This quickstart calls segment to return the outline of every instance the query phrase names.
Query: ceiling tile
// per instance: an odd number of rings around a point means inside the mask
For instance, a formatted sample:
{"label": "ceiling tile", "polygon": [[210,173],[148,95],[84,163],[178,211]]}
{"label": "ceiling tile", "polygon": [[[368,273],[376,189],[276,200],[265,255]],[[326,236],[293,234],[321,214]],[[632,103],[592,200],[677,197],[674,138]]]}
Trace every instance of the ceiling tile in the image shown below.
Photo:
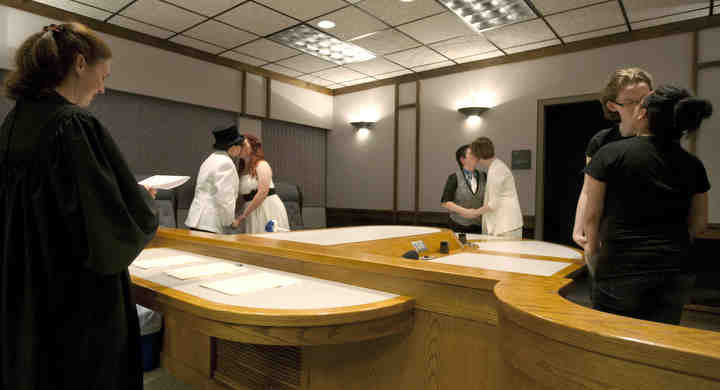
{"label": "ceiling tile", "polygon": [[442,68],[450,66],[455,65],[455,63],[451,61],[445,61],[437,63],[416,67],[411,69],[416,72],[420,72],[435,69]]}
{"label": "ceiling tile", "polygon": [[91,18],[101,20],[109,18],[112,14],[108,12],[92,7],[67,0],[38,0],[37,2],[61,9]]}
{"label": "ceiling tile", "polygon": [[225,51],[225,49],[221,47],[200,41],[196,39],[189,37],[181,35],[177,35],[169,40],[176,43],[187,46],[213,54],[217,54],[221,52]]}
{"label": "ceiling tile", "polygon": [[455,38],[445,41],[432,44],[429,46],[450,58],[464,57],[489,52],[497,49],[483,36],[476,34]]}
{"label": "ceiling tile", "polygon": [[442,12],[447,10],[434,0],[417,0],[409,2],[394,2],[395,4],[388,4],[388,0],[366,0],[358,3],[357,5],[391,25],[394,26],[412,21]]}
{"label": "ceiling tile", "polygon": [[496,57],[504,56],[502,52],[498,50],[496,50],[491,52],[465,57],[453,59],[457,62],[460,63],[464,63],[478,61]]}
{"label": "ceiling tile", "polygon": [[531,21],[519,23],[489,31],[484,33],[484,36],[501,48],[503,48],[537,42],[555,38],[554,34],[541,19],[536,19]]}
{"label": "ceiling tile", "polygon": [[109,23],[113,24],[132,30],[157,37],[159,38],[166,39],[175,34],[175,32],[163,29],[144,23],[119,15],[117,15],[109,20]]}
{"label": "ceiling tile", "polygon": [[314,73],[313,75],[331,81],[335,83],[342,83],[347,81],[356,80],[367,76],[347,68],[342,67],[338,67]]}
{"label": "ceiling tile", "polygon": [[235,49],[236,51],[269,61],[276,61],[300,54],[300,52],[296,50],[265,39],[260,39],[247,44],[246,44]]}
{"label": "ceiling tile", "polygon": [[286,75],[290,77],[296,77],[302,74],[302,73],[282,66],[273,64],[268,64],[263,66],[262,67],[262,68],[278,73]]}
{"label": "ceiling tile", "polygon": [[403,70],[399,71],[396,71],[374,76],[377,80],[391,78],[409,74],[413,73],[412,71],[408,70]]}
{"label": "ceiling tile", "polygon": [[233,51],[227,51],[220,56],[229,58],[236,61],[244,63],[249,65],[258,66],[262,65],[268,62],[268,61],[263,60]]}
{"label": "ceiling tile", "polygon": [[598,37],[605,36],[628,31],[627,26],[623,25],[624,26],[615,27],[607,29],[603,29],[584,33],[567,36],[562,38],[566,42],[571,42],[583,40]]}
{"label": "ceiling tile", "polygon": [[183,33],[185,35],[199,39],[227,48],[232,48],[257,38],[255,35],[213,20],[209,20]]}
{"label": "ceiling tile", "polygon": [[562,13],[546,17],[548,22],[560,36],[564,36],[623,25],[625,22],[619,3],[613,1]]}
{"label": "ceiling tile", "polygon": [[81,0],[82,3],[109,11],[116,12],[118,11],[133,1],[131,0]]}
{"label": "ceiling tile", "polygon": [[510,48],[504,50],[509,54],[523,52],[556,45],[560,45],[562,43],[557,39],[552,39],[547,41],[532,43],[530,44],[517,46]]}
{"label": "ceiling tile", "polygon": [[397,27],[400,30],[423,43],[430,43],[440,41],[459,36],[469,35],[475,33],[463,21],[454,14],[449,12],[446,12],[441,14]]}
{"label": "ceiling tile", "polygon": [[393,29],[387,29],[362,38],[353,40],[352,43],[362,47],[375,53],[381,55],[400,51],[420,46],[420,44],[398,31]]}
{"label": "ceiling tile", "polygon": [[570,0],[572,1],[564,0],[532,0],[533,3],[540,12],[544,15],[550,14],[577,8],[608,1],[609,0]]}
{"label": "ceiling tile", "polygon": [[345,86],[350,86],[362,84],[371,82],[376,81],[376,79],[371,77],[368,77],[359,79],[341,83]]}
{"label": "ceiling tile", "polygon": [[387,60],[382,58],[377,58],[372,60],[361,62],[349,64],[345,65],[346,67],[371,76],[400,70],[404,70],[402,67]]}
{"label": "ceiling tile", "polygon": [[631,25],[633,29],[641,29],[654,26],[676,22],[684,20],[692,19],[707,16],[709,12],[709,9],[703,9],[665,17],[653,19],[637,22],[632,22]]}
{"label": "ceiling tile", "polygon": [[259,35],[267,35],[289,27],[298,23],[297,21],[261,5],[251,2],[247,2],[216,18],[217,19]]}
{"label": "ceiling tile", "polygon": [[693,10],[697,10],[701,8],[709,8],[710,4],[710,0],[623,0],[630,21],[640,21],[652,18],[656,18]]}
{"label": "ceiling tile", "polygon": [[409,68],[445,61],[446,58],[424,46],[385,56],[394,62],[406,67]]}
{"label": "ceiling tile", "polygon": [[311,75],[306,75],[298,77],[298,79],[314,84],[325,87],[334,84],[334,83],[324,79]]}
{"label": "ceiling tile", "polygon": [[171,5],[155,0],[138,0],[123,11],[122,10],[121,15],[127,16],[156,26],[174,31],[181,31],[204,20],[203,17]]}
{"label": "ceiling tile", "polygon": [[311,73],[337,66],[336,64],[324,60],[307,54],[303,54],[298,56],[293,57],[277,62],[277,64],[305,73]]}
{"label": "ceiling tile", "polygon": [[235,6],[245,1],[246,0],[204,0],[200,1],[196,0],[166,0],[166,1],[207,16],[214,16]]}
{"label": "ceiling tile", "polygon": [[359,9],[355,7],[347,7],[322,17],[312,20],[311,24],[315,25],[322,20],[329,20],[336,23],[336,27],[327,31],[342,40],[349,40],[360,36],[387,28],[387,26],[383,23]]}
{"label": "ceiling tile", "polygon": [[255,0],[258,2],[285,14],[301,20],[308,20],[328,13],[348,5],[349,4],[341,0],[260,0]]}

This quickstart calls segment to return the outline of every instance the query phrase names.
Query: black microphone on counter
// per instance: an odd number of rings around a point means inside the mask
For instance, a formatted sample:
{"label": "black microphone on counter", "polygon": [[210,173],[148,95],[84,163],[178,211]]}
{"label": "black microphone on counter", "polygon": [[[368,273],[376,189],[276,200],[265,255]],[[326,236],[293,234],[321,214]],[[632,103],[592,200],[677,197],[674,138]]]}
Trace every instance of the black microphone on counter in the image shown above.
{"label": "black microphone on counter", "polygon": [[417,251],[413,250],[410,250],[402,255],[403,258],[417,260],[419,259],[419,255]]}

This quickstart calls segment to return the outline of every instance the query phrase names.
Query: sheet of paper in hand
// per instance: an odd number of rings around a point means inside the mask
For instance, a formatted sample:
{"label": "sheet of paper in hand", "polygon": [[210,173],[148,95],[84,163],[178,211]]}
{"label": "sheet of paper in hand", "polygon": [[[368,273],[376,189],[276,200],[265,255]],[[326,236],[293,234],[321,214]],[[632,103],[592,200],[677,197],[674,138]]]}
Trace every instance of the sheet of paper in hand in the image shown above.
{"label": "sheet of paper in hand", "polygon": [[158,189],[169,190],[178,187],[186,182],[191,178],[188,176],[181,176],[159,175],[154,175],[143,180],[139,182],[139,184],[153,188]]}

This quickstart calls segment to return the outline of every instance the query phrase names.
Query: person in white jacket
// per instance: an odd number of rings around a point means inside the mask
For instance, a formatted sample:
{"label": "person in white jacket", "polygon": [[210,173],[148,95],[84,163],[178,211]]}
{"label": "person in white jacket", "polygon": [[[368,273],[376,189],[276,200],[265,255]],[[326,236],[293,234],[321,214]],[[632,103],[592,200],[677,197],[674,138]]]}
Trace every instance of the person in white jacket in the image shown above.
{"label": "person in white jacket", "polygon": [[236,157],[240,156],[246,144],[244,136],[239,133],[236,125],[231,127],[212,130],[215,138],[214,152],[207,157],[200,167],[196,184],[194,197],[185,222],[186,226],[193,230],[217,233],[226,233],[235,220],[235,208],[239,190],[239,178],[236,167],[231,157]]}
{"label": "person in white jacket", "polygon": [[478,162],[482,167],[487,168],[487,178],[483,206],[479,208],[471,210],[471,216],[478,217],[482,215],[483,234],[516,238],[522,238],[523,219],[513,175],[505,163],[495,157],[494,145],[488,137],[480,137],[471,144],[472,153],[478,158]]}

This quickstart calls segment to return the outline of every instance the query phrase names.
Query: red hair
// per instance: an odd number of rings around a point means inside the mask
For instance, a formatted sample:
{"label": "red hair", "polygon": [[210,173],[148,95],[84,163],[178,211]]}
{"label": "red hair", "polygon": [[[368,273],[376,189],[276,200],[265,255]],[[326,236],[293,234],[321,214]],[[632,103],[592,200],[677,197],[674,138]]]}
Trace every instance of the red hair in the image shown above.
{"label": "red hair", "polygon": [[[250,134],[244,134],[245,138],[248,142],[251,147],[252,152],[249,161],[249,172],[252,177],[257,177],[257,166],[260,161],[264,160],[264,153],[262,148],[262,144],[258,138],[254,135]],[[244,169],[244,160],[241,160],[242,170]]]}

